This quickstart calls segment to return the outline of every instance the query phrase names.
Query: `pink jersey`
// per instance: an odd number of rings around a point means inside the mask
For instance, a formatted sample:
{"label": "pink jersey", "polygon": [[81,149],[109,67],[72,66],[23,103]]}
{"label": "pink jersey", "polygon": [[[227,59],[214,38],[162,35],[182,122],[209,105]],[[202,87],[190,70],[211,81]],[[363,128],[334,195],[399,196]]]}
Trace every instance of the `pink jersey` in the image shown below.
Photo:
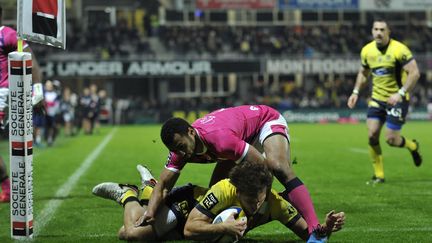
{"label": "pink jersey", "polygon": [[209,163],[226,160],[235,161],[242,160],[247,152],[249,144],[252,144],[258,137],[261,130],[265,124],[270,121],[276,120],[281,116],[279,112],[265,105],[247,105],[220,109],[208,114],[202,118],[195,121],[192,125],[196,130],[199,136],[202,140],[206,148],[205,153],[193,156],[189,161],[184,161],[181,156],[173,152],[170,152],[166,166],[166,168],[176,172],[180,171],[187,162],[198,163]]}
{"label": "pink jersey", "polygon": [[[9,27],[5,26],[0,26],[0,87],[3,88],[8,87],[8,55],[9,53],[17,50],[17,34],[15,30]],[[23,43],[23,48],[25,48],[25,43]]]}

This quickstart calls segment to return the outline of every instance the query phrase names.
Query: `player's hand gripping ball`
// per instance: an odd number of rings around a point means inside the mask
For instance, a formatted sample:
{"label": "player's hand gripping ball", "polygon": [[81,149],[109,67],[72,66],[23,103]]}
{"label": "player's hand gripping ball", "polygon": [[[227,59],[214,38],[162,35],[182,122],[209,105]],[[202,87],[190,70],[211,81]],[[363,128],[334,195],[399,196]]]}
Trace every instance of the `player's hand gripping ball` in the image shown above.
{"label": "player's hand gripping ball", "polygon": [[[229,208],[224,210],[219,214],[216,216],[212,223],[214,224],[218,224],[224,222],[226,222],[230,217],[230,216],[234,214],[234,219],[237,221],[247,222],[247,218],[242,208],[235,206]],[[215,238],[212,242],[223,243],[233,242],[237,242],[238,240],[236,237],[231,235],[226,234],[224,235],[220,235]]]}

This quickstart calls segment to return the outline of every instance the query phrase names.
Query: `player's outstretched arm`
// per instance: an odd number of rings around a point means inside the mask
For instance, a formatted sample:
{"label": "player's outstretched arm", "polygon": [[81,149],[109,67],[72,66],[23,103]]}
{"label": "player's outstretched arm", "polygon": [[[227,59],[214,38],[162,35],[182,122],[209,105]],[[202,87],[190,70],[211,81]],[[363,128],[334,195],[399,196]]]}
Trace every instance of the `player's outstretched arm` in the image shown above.
{"label": "player's outstretched arm", "polygon": [[163,202],[168,193],[172,189],[176,182],[180,174],[169,170],[165,168],[162,172],[160,178],[153,191],[151,197],[149,201],[148,207],[143,216],[137,221],[137,225],[152,224],[155,220],[155,216],[157,211],[159,207]]}
{"label": "player's outstretched arm", "polygon": [[194,208],[189,215],[184,229],[184,235],[186,239],[193,240],[200,240],[208,241],[212,240],[215,236],[219,235],[226,234],[234,236],[238,239],[243,236],[247,226],[247,221],[238,221],[234,219],[234,213],[224,222],[217,224],[212,224],[212,219],[206,215],[202,213],[196,208]]}
{"label": "player's outstretched arm", "polygon": [[323,224],[323,228],[327,231],[327,235],[330,236],[332,232],[336,232],[342,229],[342,228],[345,223],[345,213],[343,212],[337,212],[337,213],[333,210],[326,215],[325,223]]}
{"label": "player's outstretched arm", "polygon": [[[326,216],[325,222],[320,228],[316,229],[315,235],[313,237],[317,239],[323,238],[327,238],[334,232],[341,230],[345,222],[345,216],[344,212],[335,213],[335,211],[330,211]],[[296,222],[296,223],[288,227],[297,235],[297,236],[306,241],[310,239],[311,235],[309,235],[308,230],[308,226],[304,218],[300,217]]]}

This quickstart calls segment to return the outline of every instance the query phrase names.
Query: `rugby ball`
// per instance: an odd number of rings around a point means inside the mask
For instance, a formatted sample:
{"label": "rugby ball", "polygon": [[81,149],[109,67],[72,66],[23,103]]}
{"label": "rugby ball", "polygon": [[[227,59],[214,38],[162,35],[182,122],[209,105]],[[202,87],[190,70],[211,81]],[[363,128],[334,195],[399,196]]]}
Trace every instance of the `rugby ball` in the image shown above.
{"label": "rugby ball", "polygon": [[[231,215],[234,213],[234,216],[235,220],[246,221],[247,221],[247,218],[242,208],[235,206],[229,208],[224,210],[215,217],[212,223],[213,224],[218,224],[226,221],[229,217]],[[233,242],[237,242],[239,240],[234,237],[230,235],[220,235],[215,238],[212,242],[223,243]]]}

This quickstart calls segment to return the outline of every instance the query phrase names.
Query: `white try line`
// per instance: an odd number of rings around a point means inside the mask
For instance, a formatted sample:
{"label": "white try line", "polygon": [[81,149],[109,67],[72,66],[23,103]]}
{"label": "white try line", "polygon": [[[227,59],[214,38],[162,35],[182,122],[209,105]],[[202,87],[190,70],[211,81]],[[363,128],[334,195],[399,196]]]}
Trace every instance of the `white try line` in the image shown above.
{"label": "white try line", "polygon": [[367,149],[360,148],[356,148],[352,147],[348,149],[352,152],[359,153],[367,154],[369,153]]}
{"label": "white try line", "polygon": [[[71,191],[75,186],[80,178],[88,169],[110,141],[118,128],[114,128],[104,139],[93,151],[82,163],[81,165],[56,192],[54,198],[63,198],[68,196]],[[51,199],[43,209],[40,214],[35,221],[35,228],[34,237],[36,237],[49,222],[52,218],[56,211],[58,207],[62,204],[63,200],[59,199]]]}
{"label": "white try line", "polygon": [[[405,233],[420,232],[430,232],[432,231],[432,227],[420,227],[398,228],[386,228],[354,227],[344,227],[340,232],[342,234],[346,232],[369,233],[374,233],[372,232],[381,233],[390,233],[394,232],[396,233],[400,233],[407,232]],[[283,234],[283,235],[287,234],[288,235],[293,233],[288,230],[282,229],[284,230],[276,230],[269,232],[256,232],[252,231],[246,236],[248,236],[252,239],[257,236],[274,236],[278,234]],[[340,234],[336,231],[335,235],[336,235]]]}

